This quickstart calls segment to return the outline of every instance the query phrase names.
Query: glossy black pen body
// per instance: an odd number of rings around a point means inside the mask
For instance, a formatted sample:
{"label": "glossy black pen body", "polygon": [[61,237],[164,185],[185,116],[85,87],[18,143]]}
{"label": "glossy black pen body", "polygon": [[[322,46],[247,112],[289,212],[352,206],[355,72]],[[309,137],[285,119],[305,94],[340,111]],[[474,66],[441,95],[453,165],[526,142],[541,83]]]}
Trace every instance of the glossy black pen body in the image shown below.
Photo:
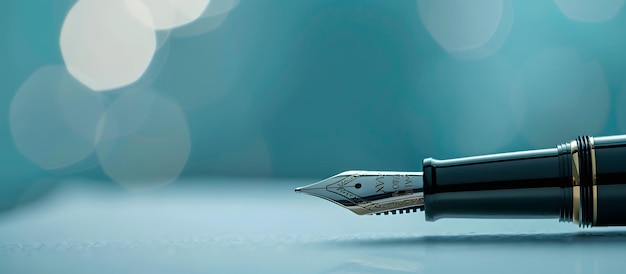
{"label": "glossy black pen body", "polygon": [[360,215],[405,213],[419,210],[424,211],[426,220],[433,221],[443,218],[551,218],[566,222],[572,222],[582,227],[597,226],[626,226],[626,135],[616,136],[598,137],[582,136],[552,148],[442,160],[428,158],[423,160],[422,172],[400,172],[348,171],[311,185],[301,187],[295,190],[331,201]]}

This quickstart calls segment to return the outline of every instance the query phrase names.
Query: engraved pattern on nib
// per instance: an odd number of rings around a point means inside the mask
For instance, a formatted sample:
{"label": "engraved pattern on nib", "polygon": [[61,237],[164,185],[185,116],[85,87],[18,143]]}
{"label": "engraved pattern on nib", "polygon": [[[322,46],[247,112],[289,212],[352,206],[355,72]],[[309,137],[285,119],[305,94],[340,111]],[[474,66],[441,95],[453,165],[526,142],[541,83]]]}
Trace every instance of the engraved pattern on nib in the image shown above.
{"label": "engraved pattern on nib", "polygon": [[[374,211],[378,211],[388,209],[401,209],[399,214],[407,213],[411,213],[408,211],[402,212],[402,210],[409,209],[413,208],[423,210],[424,201],[422,197],[417,197],[419,198],[414,198],[406,200],[390,202],[391,203],[373,203],[366,208],[369,210]],[[413,206],[417,204],[421,206]]]}
{"label": "engraved pattern on nib", "polygon": [[347,199],[352,202],[356,205],[360,205],[370,203],[370,201],[365,200],[361,197],[351,192],[345,188],[347,184],[357,179],[358,175],[351,175],[353,176],[346,177],[340,180],[335,183],[329,185],[325,188],[330,192],[335,193]]}
{"label": "engraved pattern on nib", "polygon": [[359,215],[388,214],[401,214],[418,211],[417,209],[423,210],[424,199],[423,198],[423,185],[421,172],[398,172],[376,171],[347,171],[321,181],[317,183],[302,187],[297,188],[296,191],[305,193],[325,199],[346,208]]}

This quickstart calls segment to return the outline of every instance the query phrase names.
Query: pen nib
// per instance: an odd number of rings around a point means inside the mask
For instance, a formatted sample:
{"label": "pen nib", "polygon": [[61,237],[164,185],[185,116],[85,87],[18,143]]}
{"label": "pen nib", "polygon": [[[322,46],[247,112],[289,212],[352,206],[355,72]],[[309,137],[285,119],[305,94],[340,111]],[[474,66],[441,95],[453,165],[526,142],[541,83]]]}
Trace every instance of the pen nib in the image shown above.
{"label": "pen nib", "polygon": [[295,191],[319,197],[330,201],[350,210],[359,215],[389,213],[397,214],[395,212],[406,213],[419,209],[423,209],[424,202],[422,172],[392,172],[370,171],[347,171],[313,184],[296,188]]}

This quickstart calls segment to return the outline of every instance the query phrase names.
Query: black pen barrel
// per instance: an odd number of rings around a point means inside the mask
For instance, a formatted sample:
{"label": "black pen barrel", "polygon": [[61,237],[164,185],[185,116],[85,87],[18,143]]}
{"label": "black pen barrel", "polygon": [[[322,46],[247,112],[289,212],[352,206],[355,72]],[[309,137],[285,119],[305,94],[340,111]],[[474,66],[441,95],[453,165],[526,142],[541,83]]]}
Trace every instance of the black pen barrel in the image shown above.
{"label": "black pen barrel", "polygon": [[568,170],[561,169],[563,157],[559,157],[558,149],[551,149],[537,150],[454,159],[446,160],[436,160],[431,158],[424,160],[424,170],[425,210],[427,220],[435,220],[443,218],[560,218],[564,199],[568,200],[567,193],[563,188],[568,184]]}
{"label": "black pen barrel", "polygon": [[432,221],[442,218],[553,218],[568,222],[572,221],[582,226],[626,225],[626,143],[626,135],[620,136],[594,138],[585,136],[551,149],[534,150],[445,160],[425,159],[423,163],[424,179],[424,203],[426,219]]}

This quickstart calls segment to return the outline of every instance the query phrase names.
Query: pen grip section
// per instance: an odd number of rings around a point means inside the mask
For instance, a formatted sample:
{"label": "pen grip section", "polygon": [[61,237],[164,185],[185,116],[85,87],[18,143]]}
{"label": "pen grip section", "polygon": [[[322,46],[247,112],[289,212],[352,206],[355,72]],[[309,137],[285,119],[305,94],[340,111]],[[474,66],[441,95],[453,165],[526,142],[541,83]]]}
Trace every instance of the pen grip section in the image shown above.
{"label": "pen grip section", "polygon": [[571,214],[572,202],[571,181],[571,155],[568,147],[559,147],[552,149],[536,150],[453,159],[447,160],[425,159],[423,163],[426,219],[431,222],[441,218],[556,218],[567,219]]}

